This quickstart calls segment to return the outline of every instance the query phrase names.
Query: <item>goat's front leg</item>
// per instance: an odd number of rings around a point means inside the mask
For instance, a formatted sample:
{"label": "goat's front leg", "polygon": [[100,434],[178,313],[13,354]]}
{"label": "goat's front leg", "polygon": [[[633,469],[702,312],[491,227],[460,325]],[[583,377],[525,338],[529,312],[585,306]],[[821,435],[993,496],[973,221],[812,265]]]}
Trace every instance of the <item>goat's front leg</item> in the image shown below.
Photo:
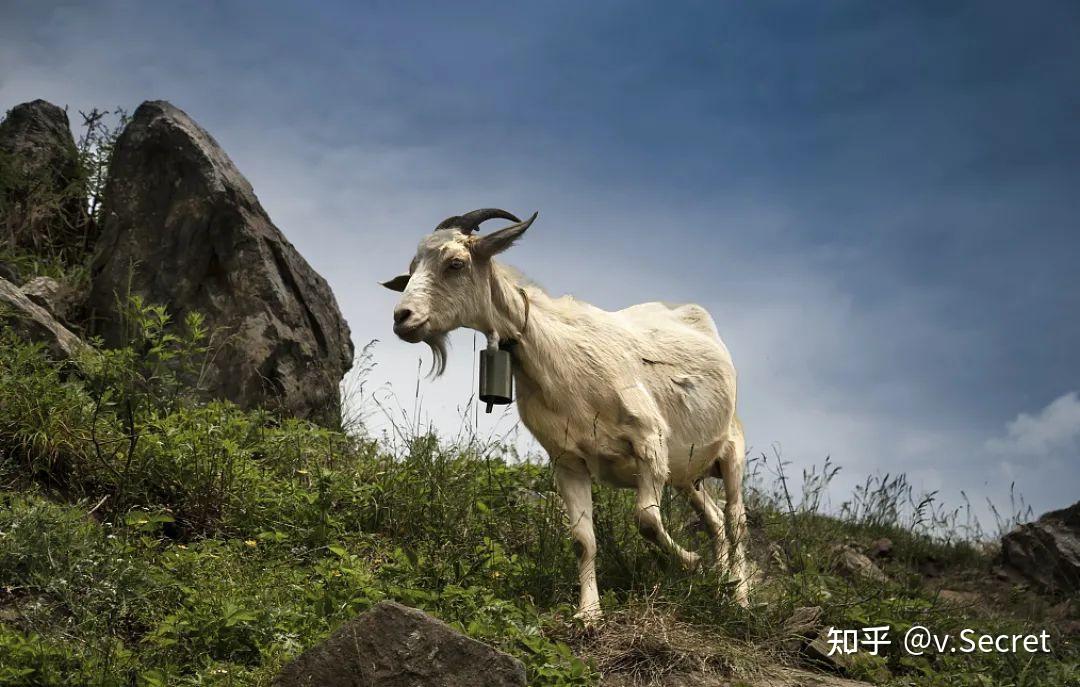
{"label": "goat's front leg", "polygon": [[501,340],[497,332],[491,331],[486,334],[487,342],[486,350],[490,352],[498,351]]}
{"label": "goat's front leg", "polygon": [[579,610],[575,616],[588,623],[598,620],[601,616],[595,564],[597,548],[593,524],[593,513],[591,476],[583,460],[573,457],[564,457],[554,462],[554,477],[556,487],[564,502],[569,520],[574,548],[578,562],[580,590]]}
{"label": "goat's front leg", "polygon": [[666,465],[667,456],[658,433],[654,433],[646,438],[639,446],[635,445],[635,456],[638,461],[639,469],[637,491],[636,516],[639,530],[644,537],[670,555],[676,556],[684,568],[692,570],[698,566],[700,556],[681,547],[674,541],[664,527],[660,509],[663,490],[667,478],[661,467]]}

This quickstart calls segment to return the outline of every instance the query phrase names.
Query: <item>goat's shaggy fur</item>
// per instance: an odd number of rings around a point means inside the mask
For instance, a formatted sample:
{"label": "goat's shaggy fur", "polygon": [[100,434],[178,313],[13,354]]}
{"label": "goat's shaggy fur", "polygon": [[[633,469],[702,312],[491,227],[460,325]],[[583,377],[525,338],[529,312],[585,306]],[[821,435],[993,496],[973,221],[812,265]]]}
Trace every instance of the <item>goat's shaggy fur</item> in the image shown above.
{"label": "goat's shaggy fur", "polygon": [[[748,589],[744,549],[746,531],[742,492],[745,452],[742,428],[735,414],[737,372],[709,314],[701,306],[645,303],[610,313],[568,296],[553,298],[491,259],[522,235],[532,219],[479,238],[446,228],[423,238],[409,273],[393,281],[405,291],[395,312],[395,330],[405,341],[426,341],[436,354],[435,373],[445,364],[444,336],[462,326],[486,333],[491,347],[512,338],[518,410],[522,421],[550,456],[558,489],[566,504],[579,563],[581,591],[579,614],[588,619],[600,615],[595,569],[596,542],[592,522],[591,479],[637,491],[636,515],[641,534],[691,568],[700,558],[676,544],[665,530],[659,508],[664,485],[669,484],[686,494],[712,535],[717,563],[737,579],[737,599],[746,604]],[[722,513],[701,483],[708,476],[722,477],[727,499]],[[732,538],[730,555],[724,520]]]}

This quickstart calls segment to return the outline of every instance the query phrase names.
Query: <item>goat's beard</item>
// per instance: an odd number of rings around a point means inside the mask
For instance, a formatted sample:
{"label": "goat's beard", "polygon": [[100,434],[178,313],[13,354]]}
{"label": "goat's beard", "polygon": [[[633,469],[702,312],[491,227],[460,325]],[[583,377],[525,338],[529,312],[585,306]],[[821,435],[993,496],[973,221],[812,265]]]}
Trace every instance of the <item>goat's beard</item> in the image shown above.
{"label": "goat's beard", "polygon": [[422,340],[430,347],[433,357],[431,367],[428,372],[428,378],[436,378],[440,376],[444,373],[446,366],[448,351],[448,345],[446,333],[433,333]]}

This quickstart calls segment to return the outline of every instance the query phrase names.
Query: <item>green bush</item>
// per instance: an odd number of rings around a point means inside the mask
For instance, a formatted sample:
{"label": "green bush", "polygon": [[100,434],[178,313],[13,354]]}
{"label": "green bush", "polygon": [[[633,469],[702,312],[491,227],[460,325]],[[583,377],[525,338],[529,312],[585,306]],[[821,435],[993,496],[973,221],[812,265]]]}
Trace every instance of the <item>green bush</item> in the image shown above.
{"label": "green bush", "polygon": [[[916,622],[948,633],[969,626],[988,632],[1027,631],[1050,622],[1049,601],[1018,592],[1015,599],[964,612],[943,604],[918,571],[930,562],[959,584],[985,585],[993,560],[932,502],[916,499],[902,480],[883,478],[834,515],[824,513],[822,493],[836,469],[810,471],[795,495],[778,459],[750,479],[751,551],[766,575],[753,594],[759,605],[745,610],[732,603],[731,582],[709,570],[686,574],[644,542],[632,522],[633,494],[601,487],[594,490],[603,604],[611,622],[591,633],[571,621],[576,595],[576,563],[548,466],[522,459],[500,443],[444,442],[431,434],[407,435],[400,451],[368,438],[201,399],[196,385],[206,336],[197,317],[175,329],[161,309],[132,301],[130,346],[90,354],[73,366],[50,362],[39,348],[0,333],[0,540],[0,685],[267,685],[284,662],[383,598],[425,609],[475,637],[521,658],[534,685],[595,685],[601,670],[626,672],[646,681],[686,667],[751,672],[769,661],[801,662],[781,627],[798,606],[821,605],[825,622],[844,628],[889,624],[894,638]],[[1075,647],[1059,642],[1050,656],[956,655],[908,657],[891,645],[880,658],[856,662],[850,672],[882,684],[1059,686],[1080,677]],[[861,547],[884,535],[895,542],[885,581],[840,577],[835,570],[837,543]],[[679,499],[662,504],[673,536],[707,550],[703,536],[685,528],[691,511]]]}

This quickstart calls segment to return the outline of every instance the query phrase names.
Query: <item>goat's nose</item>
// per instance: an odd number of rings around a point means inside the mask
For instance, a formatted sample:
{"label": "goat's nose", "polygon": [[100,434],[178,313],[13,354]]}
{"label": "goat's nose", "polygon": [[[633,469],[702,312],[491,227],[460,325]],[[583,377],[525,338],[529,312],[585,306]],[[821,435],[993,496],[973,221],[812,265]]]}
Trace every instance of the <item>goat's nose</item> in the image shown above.
{"label": "goat's nose", "polygon": [[410,318],[412,314],[411,310],[407,308],[399,308],[394,311],[393,318],[395,324],[400,324],[404,322]]}

